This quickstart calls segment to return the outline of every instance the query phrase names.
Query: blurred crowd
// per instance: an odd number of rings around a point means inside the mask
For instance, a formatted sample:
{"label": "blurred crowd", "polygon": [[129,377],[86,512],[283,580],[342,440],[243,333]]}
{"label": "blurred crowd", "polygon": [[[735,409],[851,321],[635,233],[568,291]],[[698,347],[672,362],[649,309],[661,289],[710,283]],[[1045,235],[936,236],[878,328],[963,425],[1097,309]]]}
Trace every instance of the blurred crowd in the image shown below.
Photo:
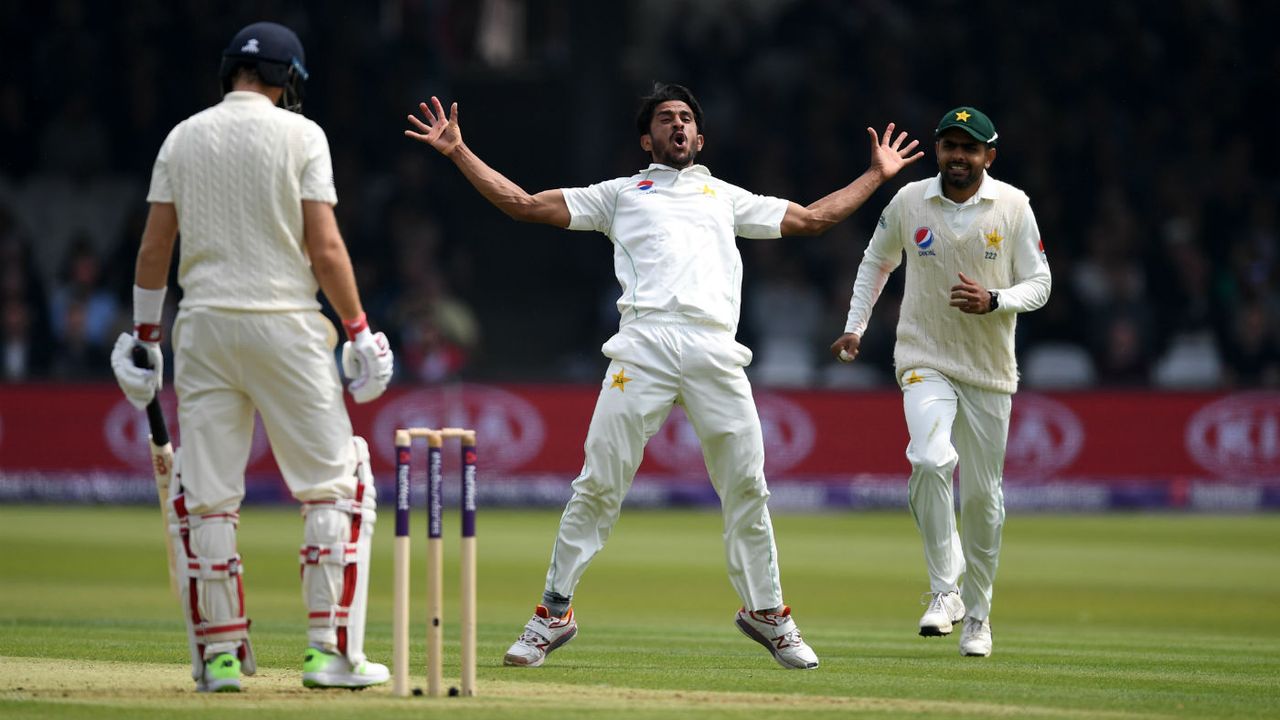
{"label": "blurred crowd", "polygon": [[873,197],[861,212],[820,238],[741,242],[745,266],[741,339],[755,350],[754,380],[769,387],[891,387],[892,346],[903,273],[895,273],[876,308],[858,364],[830,363],[825,348],[843,329],[852,281],[878,212],[901,183],[934,174],[931,131],[944,109],[970,103],[991,115],[1002,138],[992,174],[1029,192],[1055,277],[1049,305],[1019,319],[1018,353],[1026,387],[1280,388],[1280,182],[1268,164],[1264,129],[1280,75],[1280,46],[1269,37],[1277,8],[1234,0],[1181,0],[1165,3],[1021,3],[1014,0],[895,2],[888,0],[658,0],[628,5],[575,0],[388,0],[372,3],[53,0],[42,4],[0,2],[0,38],[11,61],[0,80],[0,375],[5,381],[110,379],[107,355],[115,334],[130,327],[130,291],[151,163],[170,127],[220,98],[216,75],[220,51],[239,26],[264,18],[297,29],[309,53],[306,113],[328,131],[340,201],[337,209],[372,323],[390,336],[399,362],[397,382],[503,381],[576,382],[597,380],[604,367],[598,348],[617,324],[611,248],[604,237],[515,224],[484,203],[446,161],[403,139],[404,117],[432,93],[459,102],[467,141],[488,161],[530,191],[584,184],[634,172],[647,164],[632,126],[637,97],[656,79],[688,85],[705,110],[703,161],[719,176],[751,190],[809,203],[857,177],[869,160],[865,127],[894,121],[924,143],[927,157]]}

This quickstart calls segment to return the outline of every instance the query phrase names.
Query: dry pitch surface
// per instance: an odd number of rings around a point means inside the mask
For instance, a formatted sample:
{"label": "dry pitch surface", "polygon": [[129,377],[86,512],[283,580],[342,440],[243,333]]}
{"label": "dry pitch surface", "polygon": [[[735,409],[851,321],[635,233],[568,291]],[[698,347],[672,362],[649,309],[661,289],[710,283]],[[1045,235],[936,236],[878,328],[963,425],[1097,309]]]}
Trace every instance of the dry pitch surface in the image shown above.
{"label": "dry pitch surface", "polygon": [[[566,698],[571,698],[572,709],[610,717],[620,714],[656,712],[670,717],[697,711],[755,712],[764,707],[779,713],[832,713],[989,717],[1082,718],[1156,718],[1173,716],[1142,713],[1096,712],[1007,704],[724,692],[654,691],[626,688],[488,680],[478,698],[395,698],[386,685],[360,692],[310,690],[300,686],[297,671],[264,669],[245,681],[246,691],[240,694],[203,695],[192,692],[188,668],[165,665],[140,665],[97,661],[35,659],[0,657],[0,696],[5,700],[30,701],[51,706],[68,705],[171,711],[178,714],[207,710],[225,713],[226,708],[283,710],[314,717],[317,711],[381,716],[410,709],[478,712],[555,714],[565,709]],[[138,676],[146,677],[146,684],[139,687]]]}

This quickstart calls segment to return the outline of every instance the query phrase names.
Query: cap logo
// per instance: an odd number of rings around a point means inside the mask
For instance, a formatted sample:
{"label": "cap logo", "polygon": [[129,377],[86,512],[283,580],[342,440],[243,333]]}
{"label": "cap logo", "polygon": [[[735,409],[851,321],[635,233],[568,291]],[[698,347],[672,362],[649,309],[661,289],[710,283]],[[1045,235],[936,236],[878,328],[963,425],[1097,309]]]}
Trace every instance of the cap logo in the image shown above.
{"label": "cap logo", "polygon": [[256,54],[260,52],[259,43],[258,39],[254,38],[250,38],[240,50],[243,53],[249,53]]}
{"label": "cap logo", "polygon": [[969,112],[962,110],[958,112],[957,111],[955,119],[961,122],[967,122],[971,116]]}

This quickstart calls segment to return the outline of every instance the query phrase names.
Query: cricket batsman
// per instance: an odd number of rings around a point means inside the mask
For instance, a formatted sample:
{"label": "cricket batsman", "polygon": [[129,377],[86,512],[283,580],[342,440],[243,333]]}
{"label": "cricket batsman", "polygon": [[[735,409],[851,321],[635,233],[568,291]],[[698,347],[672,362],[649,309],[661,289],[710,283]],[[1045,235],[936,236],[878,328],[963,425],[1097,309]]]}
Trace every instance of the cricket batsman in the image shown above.
{"label": "cricket batsman", "polygon": [[[360,688],[388,681],[388,668],[365,658],[363,643],[376,497],[366,442],[352,432],[333,355],[337,331],[321,312],[316,291],[322,290],[346,328],[341,360],[355,402],[371,402],[383,393],[392,375],[393,357],[383,333],[370,331],[333,209],[337,199],[325,131],[300,113],[307,68],[303,46],[293,31],[275,23],[257,22],[238,31],[222,54],[220,79],[224,96],[219,103],[182,121],[169,134],[156,157],[148,197],[150,208],[136,262],[133,333],[119,336],[110,362],[128,401],[143,409],[162,385],[161,317],[176,236],[183,236],[177,277],[183,293],[171,336],[181,442],[169,491],[169,516],[196,687],[201,692],[237,692],[255,667],[245,603],[244,566],[235,540],[256,411],[260,414],[290,493],[302,503],[304,537],[300,553],[302,587],[310,624],[302,677],[304,686]],[[136,367],[131,358],[135,345],[145,349],[152,369]]]}

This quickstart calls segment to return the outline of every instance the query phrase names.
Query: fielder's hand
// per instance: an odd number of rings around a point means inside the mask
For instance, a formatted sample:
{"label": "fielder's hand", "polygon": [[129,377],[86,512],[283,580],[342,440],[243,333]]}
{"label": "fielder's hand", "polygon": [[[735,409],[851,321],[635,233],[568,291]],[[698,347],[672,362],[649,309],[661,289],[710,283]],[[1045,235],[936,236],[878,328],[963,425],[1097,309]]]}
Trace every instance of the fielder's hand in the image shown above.
{"label": "fielder's hand", "polygon": [[373,333],[366,327],[357,333],[353,339],[344,343],[342,348],[341,361],[344,373],[351,381],[348,389],[357,403],[367,403],[379,397],[386,389],[393,373],[393,353],[383,332]]}
{"label": "fielder's hand", "polygon": [[954,307],[967,314],[985,314],[990,312],[991,297],[990,292],[975,281],[969,278],[963,273],[958,273],[960,283],[950,288],[950,306]]}
{"label": "fielder's hand", "polygon": [[852,333],[846,333],[839,338],[831,345],[829,349],[832,355],[842,362],[847,363],[852,362],[858,355],[860,344],[860,336]]}
{"label": "fielder's hand", "polygon": [[[158,343],[138,341],[133,335],[121,332],[111,352],[111,364],[118,383],[131,404],[140,409],[144,409],[160,390],[162,386],[164,359]],[[139,368],[134,365],[131,354],[135,345],[143,347],[147,353],[152,369]]]}

